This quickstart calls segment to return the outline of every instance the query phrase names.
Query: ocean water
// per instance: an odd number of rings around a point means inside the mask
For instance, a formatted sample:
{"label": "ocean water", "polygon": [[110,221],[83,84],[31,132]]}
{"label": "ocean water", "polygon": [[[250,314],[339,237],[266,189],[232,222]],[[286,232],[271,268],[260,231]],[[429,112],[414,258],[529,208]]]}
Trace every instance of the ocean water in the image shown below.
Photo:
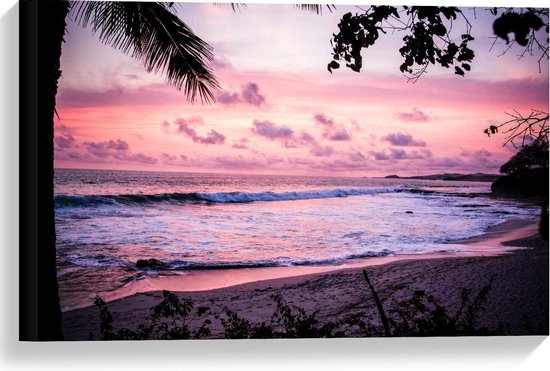
{"label": "ocean water", "polygon": [[[481,234],[489,227],[511,218],[535,216],[539,209],[518,204],[511,200],[489,199],[490,183],[385,179],[211,174],[123,171],[76,170],[57,169],[55,175],[55,211],[59,280],[61,289],[93,291],[94,285],[102,290],[112,290],[128,282],[150,276],[173,274],[193,269],[216,269],[276,266],[338,264],[351,259],[390,255],[442,252],[459,253],[469,247],[448,242]],[[152,258],[161,261],[165,266],[161,269],[136,269],[136,260]]]}

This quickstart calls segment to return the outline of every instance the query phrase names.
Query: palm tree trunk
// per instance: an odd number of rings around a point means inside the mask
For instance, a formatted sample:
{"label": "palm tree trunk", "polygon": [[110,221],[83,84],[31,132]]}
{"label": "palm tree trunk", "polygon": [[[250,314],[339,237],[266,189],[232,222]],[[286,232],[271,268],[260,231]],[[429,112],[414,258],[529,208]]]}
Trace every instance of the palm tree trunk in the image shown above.
{"label": "palm tree trunk", "polygon": [[37,244],[37,340],[63,340],[61,316],[57,278],[54,197],[54,119],[58,81],[61,75],[60,60],[66,25],[65,19],[68,13],[70,5],[68,1],[38,1],[37,16],[37,39],[38,43],[37,54],[38,63],[37,70],[37,178],[39,183],[37,193],[37,216],[39,224]]}

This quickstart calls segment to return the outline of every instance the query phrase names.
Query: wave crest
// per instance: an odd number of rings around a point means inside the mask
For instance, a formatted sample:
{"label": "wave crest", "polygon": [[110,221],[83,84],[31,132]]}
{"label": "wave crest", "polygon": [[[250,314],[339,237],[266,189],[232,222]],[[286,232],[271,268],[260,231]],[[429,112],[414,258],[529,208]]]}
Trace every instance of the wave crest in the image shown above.
{"label": "wave crest", "polygon": [[111,205],[139,205],[159,203],[246,203],[268,201],[289,201],[315,199],[336,198],[393,192],[397,189],[393,188],[339,188],[330,190],[320,190],[277,192],[270,191],[264,192],[227,192],[205,193],[178,193],[147,195],[132,194],[130,195],[84,195],[80,196],[70,195],[56,195],[55,200],[56,208],[69,207]]}

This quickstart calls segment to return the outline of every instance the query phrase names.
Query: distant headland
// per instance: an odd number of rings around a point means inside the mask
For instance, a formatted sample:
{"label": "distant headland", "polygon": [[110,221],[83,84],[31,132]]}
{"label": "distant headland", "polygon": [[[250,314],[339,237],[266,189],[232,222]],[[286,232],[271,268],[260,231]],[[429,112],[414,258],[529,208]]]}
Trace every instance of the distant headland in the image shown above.
{"label": "distant headland", "polygon": [[390,179],[410,179],[433,180],[460,181],[469,181],[490,182],[494,182],[501,176],[497,174],[473,173],[475,174],[448,173],[444,173],[442,174],[423,175],[417,176],[408,176],[388,175],[383,178]]}

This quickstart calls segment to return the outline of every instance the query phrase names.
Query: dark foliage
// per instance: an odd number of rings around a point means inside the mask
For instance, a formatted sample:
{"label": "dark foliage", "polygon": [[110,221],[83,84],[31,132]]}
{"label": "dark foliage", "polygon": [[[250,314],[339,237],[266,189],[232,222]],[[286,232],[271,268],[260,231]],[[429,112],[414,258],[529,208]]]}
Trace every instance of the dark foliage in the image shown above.
{"label": "dark foliage", "polygon": [[453,40],[450,34],[453,22],[458,16],[462,16],[462,11],[455,7],[434,7],[404,6],[400,8],[391,6],[372,6],[362,14],[356,14],[348,13],[343,16],[339,24],[339,33],[334,35],[331,41],[333,48],[333,59],[328,66],[329,71],[339,68],[341,60],[345,62],[347,67],[359,73],[363,65],[361,51],[375,45],[380,36],[388,31],[402,31],[406,33],[403,39],[404,44],[399,51],[404,60],[400,67],[400,71],[406,74],[411,80],[416,81],[426,70],[429,64],[437,64],[446,68],[454,67],[454,72],[462,76],[471,69],[470,63],[476,54],[469,48],[468,43],[475,39],[470,35],[471,26],[466,18],[462,17],[465,23],[465,28],[458,41]]}
{"label": "dark foliage", "polygon": [[[488,328],[479,326],[479,314],[484,313],[484,305],[491,288],[492,277],[491,281],[472,297],[472,290],[464,288],[461,294],[461,303],[458,309],[453,312],[439,303],[433,295],[428,295],[422,290],[415,291],[410,299],[400,301],[389,310],[387,316],[383,308],[377,308],[383,312],[384,317],[388,316],[390,329],[392,337],[459,336],[501,335],[506,327],[503,323],[495,330],[489,330]],[[371,320],[367,320],[360,314],[355,314],[349,317],[343,322],[349,326],[348,331],[359,330],[354,332],[361,336],[374,337],[387,336],[388,331],[385,327]]]}
{"label": "dark foliage", "polygon": [[308,315],[303,308],[286,303],[280,294],[272,297],[276,304],[276,308],[272,316],[269,325],[264,322],[257,324],[252,324],[247,320],[238,316],[236,313],[226,308],[223,309],[222,316],[216,316],[221,322],[224,329],[225,338],[233,339],[252,338],[258,339],[263,338],[322,338],[339,336],[343,336],[343,333],[334,331],[337,325],[331,322],[320,324],[316,318],[317,312]]}
{"label": "dark foliage", "polygon": [[209,308],[203,307],[199,307],[193,312],[194,303],[190,300],[186,299],[181,300],[175,295],[165,290],[163,293],[163,301],[151,308],[150,321],[148,324],[140,324],[136,330],[132,330],[124,328],[116,331],[113,328],[113,317],[105,303],[101,298],[96,299],[95,304],[100,309],[100,332],[102,340],[135,340],[158,339],[166,340],[169,339],[199,339],[208,336],[210,333],[209,325],[212,323],[206,318],[196,330],[190,330],[190,323],[210,313]]}
{"label": "dark foliage", "polygon": [[504,164],[500,167],[500,172],[507,175],[514,173],[527,171],[533,168],[548,168],[549,154],[548,142],[543,140],[537,139],[531,143],[524,146]]}
{"label": "dark foliage", "polygon": [[549,180],[549,169],[548,165],[549,157],[548,139],[546,135],[546,138],[539,137],[529,144],[525,145],[500,168],[500,172],[506,175],[499,178],[490,186],[493,193],[500,195],[524,198],[528,197],[539,199],[541,207],[541,215],[539,227],[539,232],[542,238],[547,242],[549,237],[548,220]]}
{"label": "dark foliage", "polygon": [[415,291],[410,300],[400,302],[391,311],[391,322],[394,336],[462,336],[485,335],[498,335],[499,331],[490,331],[484,327],[479,327],[477,322],[478,314],[484,311],[483,305],[489,292],[491,284],[485,286],[472,298],[470,289],[463,289],[461,295],[461,304],[458,310],[453,313],[449,313],[449,310],[440,304],[432,295],[428,295],[422,290]]}
{"label": "dark foliage", "polygon": [[[549,16],[549,8],[522,8],[518,9],[512,8],[492,8],[491,13],[497,17],[493,24],[493,30],[495,42],[498,38],[506,41],[508,48],[502,53],[505,54],[515,43],[523,47],[523,51],[520,55],[520,58],[526,55],[539,55],[539,72],[541,68],[540,62],[545,58],[548,59],[549,55],[549,37],[549,26],[548,22]],[[512,33],[514,37],[510,39]],[[546,37],[543,36],[545,31]],[[544,32],[539,31],[543,29]]]}
{"label": "dark foliage", "polygon": [[501,333],[504,326],[494,331],[479,326],[478,315],[484,311],[484,304],[491,287],[490,282],[473,297],[470,289],[462,289],[460,307],[453,313],[438,302],[432,295],[428,295],[423,291],[415,291],[410,299],[399,302],[390,309],[387,317],[381,304],[378,308],[388,320],[388,329],[361,313],[350,314],[344,320],[320,322],[317,318],[317,311],[309,314],[301,307],[288,304],[280,294],[272,296],[276,306],[269,322],[252,323],[225,306],[219,314],[213,314],[209,307],[199,307],[193,315],[193,302],[188,299],[181,300],[171,292],[163,291],[163,301],[151,309],[149,324],[140,324],[136,330],[122,329],[115,331],[113,327],[113,317],[102,299],[97,299],[95,303],[100,312],[100,331],[102,340],[198,339],[210,336],[211,321],[206,318],[196,330],[191,330],[190,322],[210,314],[222,324],[225,339],[319,338],[326,338],[352,336],[381,337],[386,336],[400,337],[407,336],[450,336],[497,335]]}
{"label": "dark foliage", "polygon": [[[415,81],[425,72],[430,64],[453,69],[454,73],[461,76],[470,70],[475,54],[468,44],[475,39],[471,33],[472,28],[468,19],[458,7],[418,6],[371,6],[359,14],[345,13],[338,25],[339,31],[330,41],[333,48],[333,60],[327,65],[329,72],[340,67],[341,62],[354,71],[359,72],[363,65],[362,50],[374,46],[382,34],[398,32],[404,32],[403,45],[399,50],[404,62],[398,67],[410,80]],[[499,37],[508,43],[505,53],[516,43],[524,48],[522,55],[540,52],[539,67],[541,59],[548,58],[548,9],[527,8],[523,9],[503,8],[492,8],[491,12],[495,17],[493,28],[496,41]],[[460,20],[463,25],[458,35],[452,36],[454,24]],[[537,31],[544,27],[546,31],[546,40],[541,40]],[[514,34],[514,39],[510,41],[509,34]]]}

